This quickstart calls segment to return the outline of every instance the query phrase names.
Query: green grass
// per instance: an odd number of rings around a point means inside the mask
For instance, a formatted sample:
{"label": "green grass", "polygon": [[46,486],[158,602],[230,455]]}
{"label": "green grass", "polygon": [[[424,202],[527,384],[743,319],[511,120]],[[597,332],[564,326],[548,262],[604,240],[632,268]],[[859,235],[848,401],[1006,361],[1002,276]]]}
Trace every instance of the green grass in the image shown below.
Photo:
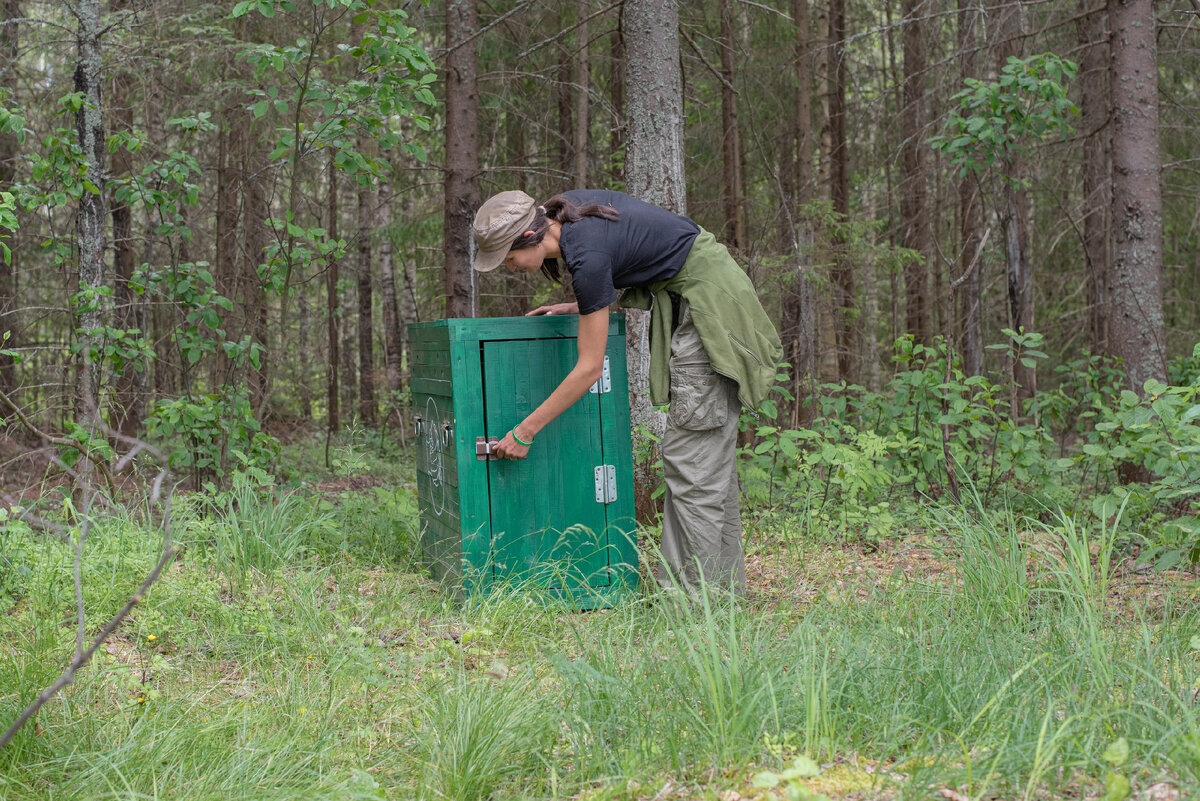
{"label": "green grass", "polygon": [[[1120,737],[1129,744],[1129,760],[1115,769],[1140,789],[1165,778],[1184,789],[1200,787],[1200,655],[1193,646],[1200,624],[1195,585],[1161,580],[1145,598],[1120,586],[1139,577],[1118,572],[1106,531],[1070,518],[1032,525],[1006,509],[930,510],[931,544],[949,571],[927,576],[876,555],[871,573],[851,572],[861,553],[812,542],[777,518],[754,530],[755,563],[793,582],[763,599],[732,604],[711,598],[688,604],[647,593],[613,609],[584,614],[529,601],[518,586],[459,606],[414,569],[415,503],[411,486],[393,484],[338,496],[244,488],[221,504],[196,499],[178,504],[176,532],[187,549],[101,656],[0,755],[0,799],[390,799],[713,798],[728,789],[753,798],[752,774],[782,768],[801,753],[823,763],[824,773],[806,785],[833,798],[929,798],[946,786],[973,798],[1047,798],[1104,792],[1105,750]],[[27,568],[8,582],[0,626],[0,722],[5,722],[53,677],[73,649],[71,554],[65,546],[8,544],[5,551]],[[85,599],[93,628],[116,609],[154,560],[160,542],[131,515],[100,522],[87,546]]]}

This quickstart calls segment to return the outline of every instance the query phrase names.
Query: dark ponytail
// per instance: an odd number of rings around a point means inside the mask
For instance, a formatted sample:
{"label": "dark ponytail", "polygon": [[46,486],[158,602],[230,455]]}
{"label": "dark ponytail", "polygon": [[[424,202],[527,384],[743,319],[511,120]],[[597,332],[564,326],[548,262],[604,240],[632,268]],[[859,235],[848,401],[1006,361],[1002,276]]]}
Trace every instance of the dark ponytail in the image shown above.
{"label": "dark ponytail", "polygon": [[[552,220],[561,223],[575,222],[590,216],[598,217],[610,221],[617,221],[620,215],[613,207],[600,204],[575,205],[563,194],[557,194],[536,209],[534,220],[527,229],[533,233],[520,236],[509,250],[518,250],[533,247],[542,242]],[[544,260],[540,271],[548,278],[557,283],[562,282],[558,259],[553,258]]]}

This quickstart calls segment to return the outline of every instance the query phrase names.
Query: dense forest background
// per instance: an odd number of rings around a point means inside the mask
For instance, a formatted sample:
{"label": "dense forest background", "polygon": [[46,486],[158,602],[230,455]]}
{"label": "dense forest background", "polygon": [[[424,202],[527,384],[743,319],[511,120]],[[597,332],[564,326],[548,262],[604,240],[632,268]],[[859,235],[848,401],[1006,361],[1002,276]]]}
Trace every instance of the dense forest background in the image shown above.
{"label": "dense forest background", "polygon": [[[518,187],[541,199],[576,185],[627,188],[626,149],[633,128],[671,109],[634,107],[628,96],[656,76],[625,71],[646,40],[643,7],[676,9],[668,2],[487,3],[252,0],[235,3],[5,0],[0,28],[0,169],[9,255],[0,274],[1,329],[8,332],[0,368],[0,392],[29,425],[84,442],[87,423],[102,420],[119,432],[181,442],[180,464],[217,473],[266,444],[261,423],[405,427],[404,324],[443,316],[518,314],[564,290],[525,276],[472,276],[467,223],[481,197]],[[791,370],[781,409],[793,425],[808,423],[838,386],[882,390],[898,368],[895,342],[938,348],[963,375],[1007,376],[1014,417],[1040,414],[1031,398],[1083,370],[1124,369],[1121,385],[1142,395],[1145,379],[1184,384],[1199,323],[1197,12],[1192,3],[786,0],[715,0],[679,6],[678,41],[667,60],[679,68],[685,195],[657,199],[721,234],[751,274],[783,334]]]}

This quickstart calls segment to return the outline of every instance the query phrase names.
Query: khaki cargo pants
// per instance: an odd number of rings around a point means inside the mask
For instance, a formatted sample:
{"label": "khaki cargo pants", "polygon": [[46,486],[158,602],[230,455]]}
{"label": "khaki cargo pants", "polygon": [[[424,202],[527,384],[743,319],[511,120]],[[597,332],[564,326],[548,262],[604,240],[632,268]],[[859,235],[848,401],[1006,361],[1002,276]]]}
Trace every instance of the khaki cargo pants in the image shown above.
{"label": "khaki cargo pants", "polygon": [[664,437],[661,444],[666,485],[662,529],[662,561],[657,578],[664,590],[676,586],[695,597],[702,583],[739,594],[745,593],[745,575],[736,460],[737,425],[740,409],[736,382],[714,372],[692,319],[686,300],[681,304],[679,324],[671,338],[670,375],[671,400]]}

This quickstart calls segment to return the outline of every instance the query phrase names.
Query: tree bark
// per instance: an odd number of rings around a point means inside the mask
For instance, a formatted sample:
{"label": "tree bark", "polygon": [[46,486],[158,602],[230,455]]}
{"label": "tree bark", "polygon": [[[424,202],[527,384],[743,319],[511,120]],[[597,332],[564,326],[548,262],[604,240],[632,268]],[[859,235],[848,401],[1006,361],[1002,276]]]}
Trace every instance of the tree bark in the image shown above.
{"label": "tree bark", "polygon": [[810,425],[816,402],[811,396],[817,370],[815,357],[816,331],[816,294],[806,271],[806,261],[811,257],[812,226],[802,211],[802,207],[814,199],[815,190],[812,165],[813,151],[811,91],[813,71],[809,25],[808,0],[791,0],[791,10],[795,31],[793,62],[794,94],[789,125],[788,157],[781,171],[790,214],[784,215],[783,246],[793,252],[795,261],[791,274],[785,282],[781,304],[781,338],[784,349],[784,360],[791,365],[789,391],[793,400],[784,404],[782,418],[794,428]]}
{"label": "tree bark", "polygon": [[[136,306],[139,301],[131,286],[135,264],[132,231],[132,210],[128,204],[118,202],[114,186],[111,199],[113,258],[115,272],[114,303],[114,326],[119,329],[129,330],[137,328]],[[125,436],[136,436],[144,411],[135,390],[134,373],[142,368],[136,363],[126,363],[115,375],[111,426]],[[126,133],[131,132],[133,127],[133,109],[130,94],[131,76],[123,70],[114,77],[111,110],[115,130]],[[117,146],[112,155],[112,175],[117,178],[130,178],[132,173],[132,161],[129,149]],[[115,9],[127,7],[127,0],[118,0],[112,4]]]}
{"label": "tree bark", "polygon": [[374,226],[374,211],[369,190],[361,185],[358,189],[357,204],[358,223],[356,257],[358,312],[357,317],[359,389],[359,413],[364,425],[371,427],[376,426],[376,404],[373,338],[373,296],[371,258],[372,253],[371,242]]}
{"label": "tree bark", "polygon": [[[572,165],[573,139],[572,119],[573,99],[571,90],[572,76],[572,58],[564,35],[556,38],[555,47],[558,58],[555,91],[557,106],[558,124],[555,134],[556,156],[552,185],[558,187],[561,192],[573,187]],[[557,29],[565,32],[571,25],[568,1],[557,4]]]}
{"label": "tree bark", "polygon": [[612,106],[614,115],[610,132],[608,160],[611,178],[615,181],[621,181],[624,141],[625,99],[624,57],[625,49],[623,36],[624,16],[624,2],[616,9],[616,23],[610,42],[610,73],[609,80]]}
{"label": "tree bark", "polygon": [[743,218],[742,211],[741,152],[738,119],[737,96],[735,90],[733,0],[721,0],[720,37],[719,35],[722,124],[723,195],[725,224],[724,235],[726,244],[735,249],[740,249],[744,242]]}
{"label": "tree bark", "polygon": [[575,89],[575,114],[573,134],[574,161],[573,166],[573,180],[575,188],[588,188],[588,158],[590,87],[590,67],[588,25],[586,20],[590,12],[588,0],[578,0],[577,9],[577,19],[581,22],[576,31],[578,44],[575,63],[576,84]]}
{"label": "tree bark", "polygon": [[[77,37],[78,60],[74,76],[74,89],[86,99],[76,115],[78,142],[89,180],[100,192],[85,191],[79,201],[76,221],[78,256],[78,278],[81,288],[96,290],[103,286],[105,279],[104,251],[106,246],[105,141],[101,95],[102,56],[101,52],[102,20],[99,0],[79,0],[75,7],[78,22]],[[78,360],[76,422],[85,427],[93,427],[100,421],[97,406],[100,382],[100,363],[91,357],[90,350],[100,346],[98,331],[103,322],[97,297],[96,302],[84,304],[76,317],[83,341]],[[89,461],[83,458],[80,462],[81,481],[85,481],[90,472]]]}
{"label": "tree bark", "polygon": [[[629,194],[680,214],[686,214],[686,190],[684,172],[682,80],[679,46],[679,8],[677,0],[625,0],[624,29],[627,56],[625,65],[626,131],[626,187]],[[631,396],[631,419],[635,433],[635,452],[646,452],[649,446],[642,432],[661,434],[666,420],[649,403],[649,363],[648,312],[627,311],[627,359]],[[642,521],[651,520],[657,506],[650,496],[653,489],[652,458],[636,465],[637,514]]]}
{"label": "tree bark", "polygon": [[[340,429],[340,383],[342,368],[341,327],[344,323],[340,300],[340,266],[338,258],[331,256],[326,267],[327,366],[327,431],[329,435],[336,435]],[[329,177],[327,230],[330,240],[336,240],[338,235],[338,182],[332,156],[327,167]]]}
{"label": "tree bark", "polygon": [[[1029,333],[1035,331],[1034,284],[1029,256],[1029,231],[1030,225],[1029,198],[1021,183],[1026,173],[1025,159],[1018,154],[1005,161],[1003,173],[1011,179],[1005,185],[1000,218],[1005,248],[1009,314],[1009,327],[1015,331]],[[1021,39],[1024,33],[1023,11],[1020,0],[1013,0],[1000,9],[997,27],[1001,43],[997,48],[997,71],[1007,63],[1007,58],[1021,55]],[[1012,415],[1020,415],[1026,401],[1033,397],[1037,389],[1036,367],[1027,367],[1018,357],[1011,362],[1011,373],[1015,391]]]}
{"label": "tree bark", "polygon": [[[17,85],[16,64],[20,43],[19,33],[22,10],[20,0],[3,0],[1,5],[4,25],[0,25],[0,87],[11,100]],[[17,306],[15,274],[19,258],[19,249],[14,249],[9,263],[0,258],[0,335],[9,331],[9,339],[0,348],[11,348],[19,343],[20,335],[16,310]],[[8,188],[12,185],[16,175],[17,143],[14,136],[0,136],[0,187]],[[16,366],[12,356],[0,353],[0,390],[12,397],[17,385]],[[9,414],[6,410],[0,419],[6,419]]]}
{"label": "tree bark", "polygon": [[403,343],[393,261],[392,216],[392,205],[391,183],[384,183],[380,188],[381,203],[379,213],[379,224],[383,234],[379,247],[385,353],[385,369],[388,397],[385,403],[385,425],[400,427],[401,420],[398,413],[394,414],[392,408],[402,389],[401,382]]}
{"label": "tree bark", "polygon": [[1083,248],[1086,264],[1089,343],[1092,354],[1106,353],[1108,346],[1106,305],[1109,268],[1109,216],[1111,212],[1107,136],[1109,115],[1108,82],[1108,45],[1106,27],[1106,14],[1102,11],[1091,11],[1095,0],[1080,0],[1077,32],[1083,54],[1080,66],[1079,81],[1081,89],[1080,110],[1083,135],[1083,159],[1082,168]]}
{"label": "tree bark", "polygon": [[446,88],[444,242],[446,317],[474,317],[478,303],[474,290],[475,284],[471,262],[474,246],[470,228],[479,203],[478,150],[477,39],[472,38],[477,28],[476,0],[448,0],[446,7],[446,41],[449,49],[446,62]]}
{"label": "tree bark", "polygon": [[[247,289],[242,299],[248,332],[253,340],[269,353],[272,343],[266,293],[263,281],[258,269],[269,241],[269,234],[266,222],[270,212],[262,175],[258,141],[251,121],[249,132],[243,143],[242,172],[244,179],[244,212],[242,222],[243,250],[243,286]],[[253,408],[260,411],[266,401],[268,360],[264,353],[257,368],[252,363],[249,369],[249,382]]]}
{"label": "tree bark", "polygon": [[[982,375],[984,350],[981,319],[982,299],[981,263],[976,259],[982,237],[982,201],[977,177],[968,175],[961,178],[958,185],[960,236],[960,248],[958,262],[960,287],[958,308],[961,331],[961,346],[964,373],[969,376]],[[976,55],[978,28],[983,18],[979,0],[958,0],[958,42],[961,74],[964,79],[978,77],[978,61]]]}
{"label": "tree bark", "polygon": [[902,142],[901,147],[902,176],[900,181],[901,245],[920,256],[906,263],[904,269],[907,331],[913,335],[916,342],[927,345],[933,342],[928,299],[928,225],[925,151],[927,146],[923,138],[926,59],[921,18],[926,12],[925,4],[916,0],[903,0],[903,105],[901,111]]}
{"label": "tree bark", "polygon": [[1129,389],[1140,394],[1149,379],[1166,380],[1163,308],[1163,231],[1158,92],[1157,31],[1153,0],[1108,0],[1109,27],[1112,32],[1110,82],[1112,133],[1112,272],[1110,286],[1109,327],[1112,352],[1123,360]]}
{"label": "tree bark", "polygon": [[[849,221],[849,146],[846,129],[846,95],[847,77],[845,49],[847,32],[844,0],[829,0],[829,30],[828,71],[830,78],[829,108],[830,166],[830,195],[833,211],[843,220]],[[839,378],[843,381],[853,384],[857,371],[857,322],[854,272],[844,243],[835,237],[833,274],[835,291],[834,326]]]}

